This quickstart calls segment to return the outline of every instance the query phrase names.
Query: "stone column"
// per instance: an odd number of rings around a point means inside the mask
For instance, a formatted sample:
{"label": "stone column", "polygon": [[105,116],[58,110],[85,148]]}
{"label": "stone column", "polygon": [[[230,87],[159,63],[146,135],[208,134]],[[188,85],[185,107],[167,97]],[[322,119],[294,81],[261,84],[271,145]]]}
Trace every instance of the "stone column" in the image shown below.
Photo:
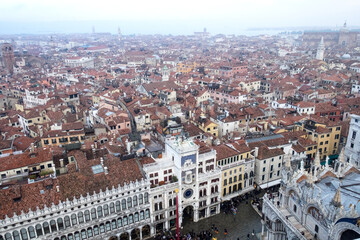
{"label": "stone column", "polygon": [[151,236],[154,236],[156,231],[155,232],[155,227],[154,226],[150,226],[150,232]]}
{"label": "stone column", "polygon": [[131,230],[126,231],[128,232],[129,236],[129,240],[131,240],[132,239],[131,234]]}
{"label": "stone column", "polygon": [[261,220],[262,228],[261,232],[261,236],[265,235],[264,234],[264,230],[265,224],[264,220]]}
{"label": "stone column", "polygon": [[142,240],[142,227],[138,228],[140,229],[140,240]]}
{"label": "stone column", "polygon": [[195,210],[194,208],[194,214],[193,212],[194,216],[193,215],[194,219],[193,217],[194,221],[194,222],[198,222],[198,218],[199,212],[198,214],[198,209]]}

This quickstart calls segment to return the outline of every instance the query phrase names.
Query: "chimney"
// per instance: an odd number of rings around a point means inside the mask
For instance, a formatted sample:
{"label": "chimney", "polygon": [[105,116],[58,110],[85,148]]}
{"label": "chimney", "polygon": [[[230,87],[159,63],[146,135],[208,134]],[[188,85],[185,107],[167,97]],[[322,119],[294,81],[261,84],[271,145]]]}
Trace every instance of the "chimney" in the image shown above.
{"label": "chimney", "polygon": [[95,156],[96,148],[95,150],[93,143],[91,146],[94,157],[95,157]]}
{"label": "chimney", "polygon": [[254,155],[256,159],[258,156],[258,152],[259,148],[257,147],[255,147]]}
{"label": "chimney", "polygon": [[109,174],[108,173],[108,167],[106,166],[105,165],[104,170],[105,175]]}
{"label": "chimney", "polygon": [[103,167],[104,165],[104,161],[102,156],[100,159],[100,162]]}
{"label": "chimney", "polygon": [[59,192],[60,192],[58,184],[56,187],[56,191]]}
{"label": "chimney", "polygon": [[33,153],[34,151],[34,143],[31,143],[30,148],[30,153]]}

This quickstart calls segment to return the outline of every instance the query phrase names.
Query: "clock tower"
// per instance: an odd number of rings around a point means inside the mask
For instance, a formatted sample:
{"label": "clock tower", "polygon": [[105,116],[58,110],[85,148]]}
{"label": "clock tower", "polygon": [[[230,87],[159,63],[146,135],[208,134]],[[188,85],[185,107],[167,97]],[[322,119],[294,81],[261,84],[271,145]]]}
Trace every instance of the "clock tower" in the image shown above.
{"label": "clock tower", "polygon": [[[198,172],[197,168],[198,162],[198,151],[199,147],[191,139],[187,139],[184,137],[179,137],[172,139],[168,139],[165,150],[167,156],[171,158],[175,165],[174,172],[178,179],[179,187],[179,197],[182,201],[179,201],[179,215],[182,216],[184,208],[186,209],[193,212],[193,220],[196,222],[198,219],[197,215],[198,203]],[[180,225],[183,219],[180,216]]]}

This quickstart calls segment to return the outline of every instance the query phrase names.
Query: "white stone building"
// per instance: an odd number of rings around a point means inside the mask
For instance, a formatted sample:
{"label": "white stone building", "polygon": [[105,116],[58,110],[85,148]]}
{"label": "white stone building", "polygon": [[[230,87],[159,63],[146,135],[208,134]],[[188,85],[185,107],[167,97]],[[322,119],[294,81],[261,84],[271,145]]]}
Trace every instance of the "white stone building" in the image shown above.
{"label": "white stone building", "polygon": [[255,180],[256,184],[260,186],[262,189],[271,187],[280,183],[281,175],[281,170],[283,166],[284,156],[284,150],[277,148],[270,149],[264,145],[259,148],[256,147],[254,152],[255,156]]}
{"label": "white stone building", "polygon": [[[0,200],[2,207],[0,214],[0,240],[27,240],[31,239],[44,240],[110,239],[118,239],[121,235],[121,239],[141,239],[154,233],[154,228],[151,227],[149,193],[150,183],[143,178],[135,158],[126,162],[116,163],[115,159],[88,159],[84,153],[77,151],[69,156],[70,163],[66,166],[68,173],[55,177],[46,178],[42,180],[32,181],[30,184],[0,187]],[[90,166],[86,166],[86,162],[91,162]],[[126,172],[125,168],[130,170],[130,174]],[[89,192],[90,188],[94,191]]]}
{"label": "white stone building", "polygon": [[336,161],[334,169],[327,165],[323,166],[320,165],[320,157],[315,160],[310,172],[305,171],[303,161],[299,169],[292,169],[290,163],[289,157],[285,167],[282,171],[282,184],[278,193],[266,194],[263,199],[263,204],[262,211],[263,215],[261,220],[263,227],[262,232],[264,239],[275,240],[304,240],[308,239],[331,240],[357,239],[360,237],[359,218],[359,212],[355,210],[359,206],[358,185],[352,183],[360,181],[360,172],[350,164],[345,162],[343,151],[340,155],[340,159]]}
{"label": "white stone building", "polygon": [[95,63],[93,58],[87,57],[70,57],[66,59],[65,60],[65,65],[71,67],[78,67],[93,68],[95,67]]}
{"label": "white stone building", "polygon": [[190,218],[196,222],[200,219],[209,217],[220,212],[220,202],[221,192],[214,189],[220,189],[221,170],[216,165],[216,154],[214,150],[203,150],[190,139],[171,138],[166,140],[165,153],[161,158],[153,159],[152,163],[144,164],[144,170],[149,178],[151,185],[150,194],[150,198],[152,214],[152,222],[157,230],[166,229],[176,226],[176,196],[175,189],[179,190],[178,194],[179,212],[179,224],[181,225],[184,218]]}
{"label": "white stone building", "polygon": [[345,153],[346,161],[351,163],[358,168],[360,168],[360,116],[358,115],[353,114],[351,117],[349,132],[347,139],[347,142],[345,148]]}
{"label": "white stone building", "polygon": [[351,92],[352,94],[356,94],[359,95],[360,93],[360,85],[358,84],[353,84],[352,87]]}

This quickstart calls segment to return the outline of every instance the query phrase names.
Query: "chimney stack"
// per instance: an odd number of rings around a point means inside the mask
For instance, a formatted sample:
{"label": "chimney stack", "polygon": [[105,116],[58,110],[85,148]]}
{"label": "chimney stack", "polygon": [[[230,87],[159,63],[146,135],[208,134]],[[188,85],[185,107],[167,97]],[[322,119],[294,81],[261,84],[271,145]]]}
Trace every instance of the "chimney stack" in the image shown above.
{"label": "chimney stack", "polygon": [[257,147],[255,147],[254,155],[256,159],[258,156],[258,152],[259,148]]}

